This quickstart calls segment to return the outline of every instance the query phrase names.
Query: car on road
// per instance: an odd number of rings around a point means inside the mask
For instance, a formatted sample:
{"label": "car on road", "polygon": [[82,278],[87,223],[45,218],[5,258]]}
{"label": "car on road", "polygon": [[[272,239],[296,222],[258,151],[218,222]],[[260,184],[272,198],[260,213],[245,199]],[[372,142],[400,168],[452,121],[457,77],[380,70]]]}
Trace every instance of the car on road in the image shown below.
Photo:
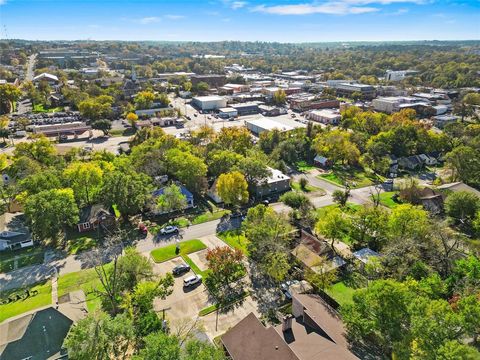
{"label": "car on road", "polygon": [[180,275],[182,274],[190,271],[190,266],[186,264],[182,263],[183,264],[176,265],[173,269],[172,271],[173,275]]}
{"label": "car on road", "polygon": [[179,232],[179,230],[177,226],[173,226],[169,225],[164,227],[160,230],[160,234],[165,235],[171,234],[175,234]]}
{"label": "car on road", "polygon": [[182,286],[186,287],[190,287],[195,285],[201,283],[202,279],[202,276],[200,275],[193,275],[188,277],[183,280],[184,285]]}

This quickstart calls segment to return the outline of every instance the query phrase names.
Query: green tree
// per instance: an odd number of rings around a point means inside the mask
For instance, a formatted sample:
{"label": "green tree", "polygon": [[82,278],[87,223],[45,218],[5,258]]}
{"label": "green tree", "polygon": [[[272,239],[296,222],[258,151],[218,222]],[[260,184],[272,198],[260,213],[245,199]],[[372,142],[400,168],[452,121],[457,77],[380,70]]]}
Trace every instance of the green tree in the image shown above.
{"label": "green tree", "polygon": [[22,142],[16,145],[13,153],[15,158],[18,159],[23,156],[27,157],[41,164],[50,165],[55,161],[56,150],[49,139],[44,136],[40,136],[35,138],[33,142]]}
{"label": "green tree", "polygon": [[150,109],[155,99],[155,95],[153,92],[149,91],[141,91],[135,95],[134,101],[137,109]]}
{"label": "green tree", "polygon": [[79,220],[79,211],[75,201],[73,189],[59,189],[45,190],[38,193],[27,198],[25,205],[25,214],[31,230],[35,237],[43,241],[50,240],[55,243],[59,237],[59,233],[69,226],[75,225]]}
{"label": "green tree", "polygon": [[350,196],[350,188],[346,188],[345,190],[335,190],[332,194],[332,198],[334,202],[338,204],[342,207],[345,207]]}
{"label": "green tree", "polygon": [[110,120],[104,119],[100,119],[95,121],[92,123],[92,128],[97,130],[101,130],[103,132],[104,136],[107,136],[112,127],[112,124]]}
{"label": "green tree", "polygon": [[187,342],[183,350],[182,360],[222,360],[226,359],[224,352],[219,348],[209,343],[193,339]]}
{"label": "green tree", "polygon": [[334,130],[318,134],[314,141],[314,147],[317,153],[322,155],[330,159],[334,164],[338,161],[352,165],[357,163],[360,157],[360,152],[356,145],[351,140],[351,135],[349,132],[341,130]]}
{"label": "green tree", "polygon": [[228,173],[232,169],[237,167],[239,163],[243,158],[243,156],[232,151],[228,150],[218,150],[209,153],[207,160],[208,170],[209,174],[213,177],[217,177],[224,173]]}
{"label": "green tree", "polygon": [[135,288],[136,284],[143,280],[150,280],[153,275],[153,266],[149,259],[141,254],[133,247],[126,247],[124,256],[120,257],[118,261],[118,285],[121,290],[131,291]]}
{"label": "green tree", "polygon": [[145,206],[150,196],[150,179],[143,173],[114,171],[109,173],[105,174],[102,190],[101,189],[102,196],[107,206],[116,205],[118,209],[123,216],[134,215],[141,211]]}
{"label": "green tree", "polygon": [[445,157],[446,165],[451,171],[451,176],[453,181],[457,181],[460,180],[473,185],[480,183],[480,152],[472,147],[463,145],[461,145],[454,148],[451,152],[447,153]]}
{"label": "green tree", "polygon": [[286,102],[286,94],[284,90],[281,89],[276,91],[275,92],[273,95],[273,103],[277,105],[284,105]]}
{"label": "green tree", "polygon": [[166,213],[179,210],[186,208],[187,204],[186,197],[181,191],[180,187],[173,183],[172,184],[164,188],[163,193],[157,197],[157,208],[162,212]]}
{"label": "green tree", "polygon": [[474,360],[480,358],[480,353],[474,348],[470,346],[466,345],[454,340],[446,342],[437,350],[436,355],[436,359],[441,360]]}
{"label": "green tree", "polygon": [[268,276],[275,281],[278,282],[285,280],[291,267],[291,263],[290,261],[289,254],[284,252],[271,252],[266,255],[263,262],[263,269]]}
{"label": "green tree", "polygon": [[315,227],[315,231],[323,235],[332,242],[330,245],[333,250],[336,251],[334,246],[335,242],[341,240],[347,233],[349,228],[351,224],[351,220],[338,208],[333,208],[327,212],[324,216],[319,219]]}
{"label": "green tree", "polygon": [[0,84],[0,114],[5,114],[10,112],[14,110],[14,103],[19,100],[22,94],[20,90],[15,86],[11,84]]}
{"label": "green tree", "polygon": [[429,225],[428,215],[426,211],[418,207],[408,204],[402,204],[393,209],[388,221],[388,234],[391,239],[396,241],[407,238],[412,238],[420,240],[424,239],[428,233]]}
{"label": "green tree", "polygon": [[134,356],[131,360],[180,360],[181,349],[179,344],[179,340],[175,336],[170,336],[161,331],[148,335],[144,339],[145,346],[139,351],[138,355]]}
{"label": "green tree", "polygon": [[474,194],[469,192],[463,191],[455,192],[449,194],[445,202],[445,210],[448,216],[456,220],[456,222],[465,223],[465,222],[470,223],[474,218],[476,214],[480,209],[480,199]]}
{"label": "green tree", "polygon": [[188,152],[177,149],[171,149],[166,152],[166,160],[168,168],[168,172],[185,185],[188,189],[195,191],[200,191],[205,187],[206,183],[205,177],[207,172],[207,167],[202,159]]}
{"label": "green tree", "polygon": [[132,321],[127,314],[122,314],[112,318],[107,314],[100,312],[96,312],[78,321],[75,325],[71,327],[63,345],[67,350],[69,359],[76,360],[107,360],[113,358],[117,359],[124,358],[135,343],[135,335],[134,326]]}
{"label": "green tree", "polygon": [[64,176],[68,184],[73,190],[76,198],[79,204],[85,204],[89,205],[95,202],[102,185],[103,171],[97,164],[90,162],[79,163],[81,162],[76,162],[69,165],[64,171]]}
{"label": "green tree", "polygon": [[230,205],[236,207],[246,203],[249,200],[248,185],[243,174],[237,171],[235,171],[228,173],[220,175],[217,182],[217,190],[218,194],[225,204]]}
{"label": "green tree", "polygon": [[55,170],[43,170],[45,171],[38,172],[28,176],[19,182],[20,190],[25,192],[29,195],[33,195],[45,190],[49,190],[61,188],[61,180],[57,171]]}
{"label": "green tree", "polygon": [[80,112],[82,116],[93,121],[98,120],[104,118],[110,118],[112,111],[111,107],[113,103],[113,97],[106,95],[101,95],[95,98],[89,98],[79,102],[78,107]]}
{"label": "green tree", "polygon": [[248,150],[253,147],[252,138],[250,132],[244,127],[225,127],[221,128],[216,137],[215,144],[224,150],[229,150],[234,152],[245,156]]}

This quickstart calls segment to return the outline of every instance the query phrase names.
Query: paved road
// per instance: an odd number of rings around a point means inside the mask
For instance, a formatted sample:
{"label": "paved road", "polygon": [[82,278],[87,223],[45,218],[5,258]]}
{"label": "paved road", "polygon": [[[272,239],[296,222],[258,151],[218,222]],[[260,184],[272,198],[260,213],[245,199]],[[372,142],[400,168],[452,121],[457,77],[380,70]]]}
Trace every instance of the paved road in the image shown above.
{"label": "paved road", "polygon": [[[38,282],[55,274],[55,269],[57,269],[60,276],[69,273],[78,271],[91,267],[90,263],[91,255],[87,252],[79,255],[73,255],[60,259],[54,259],[49,261],[45,264],[32,266],[19,269],[9,273],[0,273],[0,291],[22,287]],[[149,252],[153,249],[175,243],[176,239],[183,241],[189,240],[209,235],[214,235],[218,231],[226,230],[240,225],[240,219],[229,222],[222,220],[216,220],[188,227],[181,230],[179,236],[159,237],[155,237],[151,235],[135,244],[138,251],[142,253]]]}
{"label": "paved road", "polygon": [[34,71],[36,60],[37,54],[32,54],[29,58],[27,64],[27,68],[25,76],[25,80],[28,81],[32,81],[34,77]]}

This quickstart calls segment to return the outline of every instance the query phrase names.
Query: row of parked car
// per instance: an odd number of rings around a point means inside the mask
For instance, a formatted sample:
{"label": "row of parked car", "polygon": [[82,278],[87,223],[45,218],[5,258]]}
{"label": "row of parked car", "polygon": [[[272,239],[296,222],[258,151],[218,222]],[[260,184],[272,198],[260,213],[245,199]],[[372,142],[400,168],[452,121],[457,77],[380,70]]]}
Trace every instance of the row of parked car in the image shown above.
{"label": "row of parked car", "polygon": [[41,125],[60,124],[74,122],[78,121],[82,121],[82,117],[80,116],[79,112],[59,112],[55,113],[49,113],[29,114],[12,116],[11,120],[9,124],[9,128],[14,129],[18,126],[16,120],[19,117],[27,117],[30,121],[31,125]]}

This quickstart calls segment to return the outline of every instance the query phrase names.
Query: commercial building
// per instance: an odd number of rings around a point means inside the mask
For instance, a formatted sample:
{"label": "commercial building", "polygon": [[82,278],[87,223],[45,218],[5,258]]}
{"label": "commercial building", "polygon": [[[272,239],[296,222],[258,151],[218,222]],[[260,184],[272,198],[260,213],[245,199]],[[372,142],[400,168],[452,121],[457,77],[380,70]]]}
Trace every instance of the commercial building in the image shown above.
{"label": "commercial building", "polygon": [[407,76],[416,74],[419,71],[411,70],[407,70],[397,71],[387,70],[386,72],[385,79],[388,81],[396,82],[394,81],[400,81],[406,78]]}
{"label": "commercial building", "polygon": [[284,124],[273,119],[265,117],[250,120],[246,120],[245,123],[246,127],[254,134],[258,136],[265,131],[270,131],[274,129],[277,129],[281,131],[289,131],[294,129],[294,127],[289,125]]}
{"label": "commercial building", "polygon": [[311,120],[325,124],[336,125],[340,122],[341,118],[341,114],[338,111],[334,110],[325,109],[321,110],[314,110],[308,113],[307,117]]}
{"label": "commercial building", "polygon": [[260,111],[258,102],[250,102],[248,103],[231,104],[230,107],[236,110],[239,116],[254,114],[258,114]]}
{"label": "commercial building", "polygon": [[427,102],[421,101],[417,98],[413,97],[405,97],[401,96],[399,97],[382,97],[374,99],[372,102],[373,109],[377,111],[382,112],[389,114],[394,113],[406,108],[410,108],[415,109],[421,106],[424,107],[428,107],[431,105]]}
{"label": "commercial building", "polygon": [[34,83],[38,83],[42,81],[45,81],[51,85],[56,85],[60,82],[59,81],[58,77],[52,74],[47,73],[43,73],[34,77],[33,80]]}
{"label": "commercial building", "polygon": [[308,110],[328,108],[338,108],[340,104],[339,100],[333,99],[324,99],[311,95],[302,95],[293,95],[288,98],[288,102],[292,110],[299,111],[303,112]]}
{"label": "commercial building", "polygon": [[226,76],[224,75],[212,74],[208,74],[206,75],[191,75],[190,78],[191,81],[193,86],[196,86],[198,83],[203,82],[207,83],[210,87],[218,88],[219,87],[223,86],[226,82]]}
{"label": "commercial building", "polygon": [[355,83],[351,83],[346,82],[340,83],[335,85],[334,87],[338,96],[350,96],[354,93],[360,93],[363,100],[369,100],[373,99],[376,95],[376,91],[374,87],[370,85]]}
{"label": "commercial building", "polygon": [[225,107],[227,108],[223,108],[219,109],[219,117],[224,118],[234,117],[238,116],[238,113],[236,109],[231,107]]}
{"label": "commercial building", "polygon": [[250,90],[250,86],[245,84],[232,84],[228,83],[230,84],[226,84],[218,89],[220,94],[233,94],[238,93],[247,92]]}
{"label": "commercial building", "polygon": [[220,96],[212,95],[214,96],[200,96],[192,98],[192,104],[196,106],[198,108],[202,110],[217,110],[221,108],[225,108],[227,104],[227,102],[225,98]]}

